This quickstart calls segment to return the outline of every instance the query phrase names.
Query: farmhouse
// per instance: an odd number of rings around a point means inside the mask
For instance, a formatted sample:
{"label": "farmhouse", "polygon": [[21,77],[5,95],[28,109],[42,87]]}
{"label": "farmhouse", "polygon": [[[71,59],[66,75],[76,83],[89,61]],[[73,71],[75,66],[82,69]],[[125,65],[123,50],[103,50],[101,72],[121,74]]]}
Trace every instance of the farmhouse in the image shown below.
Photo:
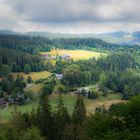
{"label": "farmhouse", "polygon": [[63,79],[63,74],[55,74],[56,79],[59,80]]}
{"label": "farmhouse", "polygon": [[41,54],[42,57],[48,57],[50,55],[46,54]]}
{"label": "farmhouse", "polygon": [[70,55],[65,54],[61,56],[61,59],[64,60],[68,60],[72,59],[70,56]]}
{"label": "farmhouse", "polygon": [[6,101],[2,98],[0,98],[0,106],[2,107],[6,105]]}
{"label": "farmhouse", "polygon": [[82,88],[76,89],[78,90],[74,93],[77,94],[88,97],[89,92],[90,94],[90,89],[86,87]]}

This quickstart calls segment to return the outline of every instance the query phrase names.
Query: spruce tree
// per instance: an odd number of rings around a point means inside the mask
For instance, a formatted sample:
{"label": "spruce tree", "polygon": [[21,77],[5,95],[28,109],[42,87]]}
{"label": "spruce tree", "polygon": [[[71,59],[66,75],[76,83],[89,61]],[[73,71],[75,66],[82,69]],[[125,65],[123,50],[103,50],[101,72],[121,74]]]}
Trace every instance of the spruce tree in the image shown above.
{"label": "spruce tree", "polygon": [[51,108],[49,104],[48,97],[46,94],[43,94],[41,97],[41,98],[38,109],[37,114],[37,124],[41,131],[43,135],[47,137],[48,139],[49,140],[53,140],[53,120],[51,112]]}
{"label": "spruce tree", "polygon": [[76,124],[81,124],[84,120],[86,115],[86,111],[84,102],[81,96],[78,96],[76,102],[72,116],[73,120],[73,123]]}
{"label": "spruce tree", "polygon": [[66,125],[68,125],[69,124],[71,119],[70,120],[70,116],[68,112],[66,107],[64,105],[61,94],[59,94],[59,100],[57,108],[58,106],[58,110],[56,114],[57,126],[57,139],[60,138],[58,139],[62,140],[62,138],[64,131],[66,127]]}
{"label": "spruce tree", "polygon": [[29,83],[33,83],[32,77],[30,76],[28,76],[27,81]]}

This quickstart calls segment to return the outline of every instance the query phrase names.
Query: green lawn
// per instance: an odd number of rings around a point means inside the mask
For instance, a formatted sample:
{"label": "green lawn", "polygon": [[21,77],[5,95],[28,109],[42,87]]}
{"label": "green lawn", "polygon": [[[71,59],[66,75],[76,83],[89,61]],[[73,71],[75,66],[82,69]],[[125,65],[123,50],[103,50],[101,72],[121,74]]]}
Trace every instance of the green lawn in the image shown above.
{"label": "green lawn", "polygon": [[[95,108],[103,105],[108,108],[112,103],[114,103],[125,102],[121,100],[121,95],[119,94],[110,94],[106,97],[104,97],[102,96],[98,98],[100,99],[92,100],[85,97],[83,97],[84,101],[86,105],[87,113],[93,113]],[[68,110],[70,114],[72,113],[76,99],[76,97],[69,94],[64,95],[64,94],[62,95],[64,102],[64,103]],[[0,109],[0,121],[5,121],[11,118],[12,116],[13,111],[14,113],[14,106],[12,106],[2,109]],[[37,100],[36,102],[32,102],[31,104],[23,105],[18,105],[16,106],[17,110],[23,113],[29,111],[33,110],[32,109],[32,108],[37,109],[38,104]],[[55,111],[57,108],[58,99],[58,95],[53,95],[49,97],[49,100],[52,107],[52,111],[53,110]]]}

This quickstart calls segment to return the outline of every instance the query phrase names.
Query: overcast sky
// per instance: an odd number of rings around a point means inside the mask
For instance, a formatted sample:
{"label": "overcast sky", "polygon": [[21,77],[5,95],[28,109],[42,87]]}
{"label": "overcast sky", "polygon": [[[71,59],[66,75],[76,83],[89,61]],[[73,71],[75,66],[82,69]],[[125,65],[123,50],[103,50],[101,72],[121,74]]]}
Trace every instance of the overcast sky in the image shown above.
{"label": "overcast sky", "polygon": [[34,31],[60,32],[63,33],[96,33],[116,31],[126,31],[130,32],[140,30],[140,0],[0,0],[0,29],[14,30],[23,32]]}

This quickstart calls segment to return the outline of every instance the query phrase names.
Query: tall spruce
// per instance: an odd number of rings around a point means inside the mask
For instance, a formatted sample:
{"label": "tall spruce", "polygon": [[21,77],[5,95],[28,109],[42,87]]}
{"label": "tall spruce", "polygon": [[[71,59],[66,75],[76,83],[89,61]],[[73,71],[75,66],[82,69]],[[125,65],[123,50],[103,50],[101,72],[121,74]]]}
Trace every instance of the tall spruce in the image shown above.
{"label": "tall spruce", "polygon": [[66,125],[70,124],[71,120],[71,119],[66,107],[64,105],[63,100],[61,94],[59,94],[59,99],[58,104],[57,108],[58,106],[58,110],[56,114],[57,126],[57,134],[58,132],[57,136],[57,140],[59,139],[60,140],[64,139],[63,138],[62,139],[64,131],[66,127]]}
{"label": "tall spruce", "polygon": [[37,124],[41,131],[43,135],[47,137],[48,139],[49,140],[53,140],[53,120],[51,112],[51,108],[48,100],[48,96],[44,94],[41,96],[41,98],[37,112]]}
{"label": "tall spruce", "polygon": [[86,115],[86,111],[84,102],[81,96],[78,96],[76,102],[72,116],[73,122],[75,124],[81,124],[84,120]]}

